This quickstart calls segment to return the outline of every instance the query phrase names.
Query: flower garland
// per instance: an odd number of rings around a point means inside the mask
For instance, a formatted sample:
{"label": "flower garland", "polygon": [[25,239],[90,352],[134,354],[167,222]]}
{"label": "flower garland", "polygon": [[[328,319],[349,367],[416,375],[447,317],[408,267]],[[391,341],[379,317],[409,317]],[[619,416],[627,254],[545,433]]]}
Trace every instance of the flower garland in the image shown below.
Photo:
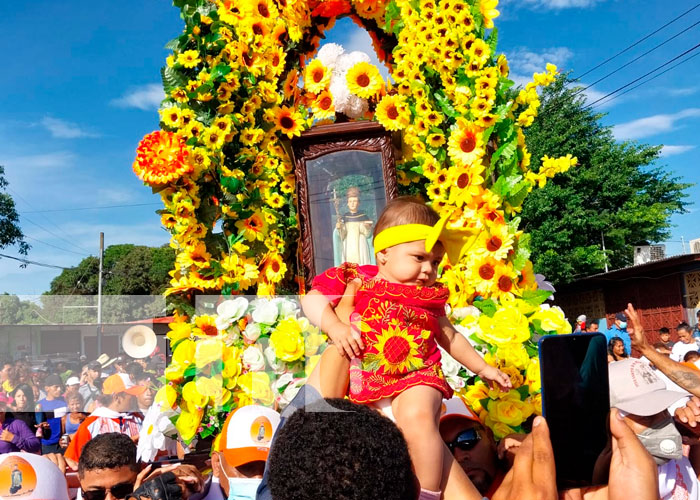
{"label": "flower garland", "polygon": [[[487,360],[510,373],[516,388],[508,394],[487,391],[482,382],[458,389],[499,436],[518,430],[529,414],[539,411],[539,385],[533,334],[570,332],[561,310],[543,305],[550,292],[538,290],[529,256],[529,237],[520,230],[518,214],[528,193],[577,163],[575,157],[543,158],[539,170],[531,169],[523,128],[532,124],[540,104],[536,89],[553,83],[557,69],[551,64],[520,92],[513,91],[506,57],[496,53],[495,0],[175,0],[186,26],[182,34],[167,45],[173,51],[161,73],[166,93],[160,112],[162,130],[145,136],[137,151],[134,172],[161,197],[165,208],[159,212],[178,255],[169,290],[181,311],[193,313],[188,303],[195,292],[233,294],[254,290],[263,297],[284,290],[298,291],[296,190],[292,163],[280,141],[297,136],[316,121],[331,119],[341,103],[346,114],[375,120],[401,136],[403,155],[397,166],[398,180],[406,191],[422,193],[441,215],[449,214],[449,225],[472,228],[480,236],[460,262],[442,269],[442,279],[450,289],[450,303],[457,326],[486,353]],[[180,431],[189,438],[197,434],[200,421],[213,407],[223,411],[256,399],[253,389],[267,382],[243,362],[246,351],[220,338],[228,330],[215,323],[221,316],[177,321],[170,339],[175,352],[163,398],[182,405]],[[326,48],[307,64],[324,33],[344,14],[369,31],[380,60],[390,68],[393,83],[383,81],[377,69],[365,60],[341,60],[337,48]],[[201,370],[191,356],[210,348],[225,354],[224,366]],[[453,384],[460,387],[459,375],[451,376]]]}

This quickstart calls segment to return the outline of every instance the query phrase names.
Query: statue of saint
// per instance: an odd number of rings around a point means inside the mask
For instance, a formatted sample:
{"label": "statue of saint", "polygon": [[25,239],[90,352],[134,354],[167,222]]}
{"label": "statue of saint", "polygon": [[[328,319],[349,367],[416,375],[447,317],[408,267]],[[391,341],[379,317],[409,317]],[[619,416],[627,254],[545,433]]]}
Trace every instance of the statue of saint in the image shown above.
{"label": "statue of saint", "polygon": [[333,233],[334,253],[334,264],[337,266],[345,262],[355,263],[359,265],[374,264],[375,260],[371,241],[372,239],[373,222],[368,215],[359,210],[360,190],[356,187],[350,187],[346,194],[348,211],[342,215],[338,214],[336,226]]}

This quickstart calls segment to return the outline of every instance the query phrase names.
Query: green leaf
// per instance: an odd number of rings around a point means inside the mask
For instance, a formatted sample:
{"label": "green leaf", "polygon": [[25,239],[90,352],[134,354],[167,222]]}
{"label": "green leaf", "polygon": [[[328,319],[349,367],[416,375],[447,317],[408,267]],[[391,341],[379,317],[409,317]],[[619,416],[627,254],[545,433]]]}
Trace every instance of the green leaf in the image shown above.
{"label": "green leaf", "polygon": [[482,339],[475,333],[474,333],[469,336],[469,338],[470,340],[475,343],[479,345],[483,345],[487,343]]}
{"label": "green leaf", "polygon": [[185,86],[187,82],[185,78],[178,73],[175,69],[167,65],[161,68],[161,75],[164,88],[166,95],[170,93],[174,90]]}
{"label": "green leaf", "polygon": [[522,176],[500,176],[492,188],[494,192],[502,197],[506,197],[515,186],[522,180]]}
{"label": "green leaf", "polygon": [[498,40],[498,29],[494,27],[492,30],[491,34],[489,36],[486,41],[488,44],[490,48],[490,52],[491,54],[495,54],[496,52]]}
{"label": "green leaf", "polygon": [[456,118],[459,114],[454,108],[449,98],[448,98],[441,92],[436,92],[434,95],[435,100],[439,105],[444,113],[448,116],[452,118]]}
{"label": "green leaf", "polygon": [[520,206],[528,195],[530,186],[529,182],[525,181],[521,181],[513,187],[507,195],[508,202],[514,207]]}
{"label": "green leaf", "polygon": [[494,317],[493,316],[497,310],[496,303],[492,299],[480,300],[476,299],[472,304],[479,309],[482,313],[490,317]]}
{"label": "green leaf", "polygon": [[529,304],[533,306],[537,306],[543,303],[552,295],[552,291],[542,290],[529,290],[525,291],[522,295],[522,300]]}
{"label": "green leaf", "polygon": [[489,402],[494,401],[490,398],[484,398],[480,400],[480,403],[483,408],[487,409],[488,407]]}
{"label": "green leaf", "polygon": [[210,80],[217,80],[222,78],[226,75],[231,71],[231,68],[228,64],[220,63],[214,67],[210,76]]}
{"label": "green leaf", "polygon": [[191,365],[185,370],[183,375],[185,379],[195,376],[197,371],[197,367],[195,365]]}
{"label": "green leaf", "polygon": [[164,47],[164,48],[169,50],[176,51],[179,49],[180,45],[180,37],[176,37],[168,42]]}
{"label": "green leaf", "polygon": [[522,385],[516,389],[518,393],[519,393],[522,400],[525,400],[529,395],[529,386],[527,385]]}
{"label": "green leaf", "polygon": [[510,159],[516,153],[517,149],[517,143],[512,141],[502,144],[496,151],[492,156],[491,160],[491,164],[492,168],[495,166],[499,159],[503,156],[504,159]]}

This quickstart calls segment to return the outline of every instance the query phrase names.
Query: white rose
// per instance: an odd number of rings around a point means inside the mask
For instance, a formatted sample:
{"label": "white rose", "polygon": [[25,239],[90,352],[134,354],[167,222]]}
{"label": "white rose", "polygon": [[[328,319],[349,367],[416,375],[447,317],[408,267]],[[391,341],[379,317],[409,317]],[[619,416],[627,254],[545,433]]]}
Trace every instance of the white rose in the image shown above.
{"label": "white rose", "polygon": [[282,361],[277,360],[275,351],[272,346],[268,346],[268,347],[264,349],[264,355],[266,359],[268,364],[275,374],[280,374],[285,373],[286,367]]}
{"label": "white rose", "polygon": [[464,387],[465,387],[466,383],[464,379],[458,376],[448,376],[450,377],[446,377],[446,379],[448,383],[453,390],[458,391]]}
{"label": "white rose", "polygon": [[225,330],[235,321],[241,318],[245,313],[248,307],[248,300],[243,297],[237,297],[236,299],[223,301],[217,308],[217,312],[216,325],[219,330]]}
{"label": "white rose", "polygon": [[287,386],[282,394],[280,395],[279,400],[280,407],[283,408],[287,406],[296,396],[300,389],[303,384],[303,379],[299,379],[294,381]]}
{"label": "white rose", "polygon": [[455,308],[452,312],[451,316],[454,320],[458,321],[462,321],[464,319],[468,316],[472,316],[478,318],[482,312],[474,306],[467,306],[465,307]]}
{"label": "white rose", "polygon": [[294,301],[282,298],[274,299],[278,305],[279,313],[281,317],[295,316],[299,309],[298,304]]}
{"label": "white rose", "polygon": [[441,358],[442,370],[446,377],[456,376],[459,372],[462,367],[462,365],[455,360],[452,356],[442,349],[440,349],[442,357]]}
{"label": "white rose", "polygon": [[277,304],[272,301],[266,300],[258,301],[256,306],[252,313],[253,320],[257,323],[262,323],[268,325],[273,325],[278,316],[278,309]]}
{"label": "white rose", "polygon": [[281,388],[289,384],[293,381],[294,377],[293,377],[292,373],[286,372],[279,377],[272,385],[273,389],[277,392],[280,392]]}
{"label": "white rose", "polygon": [[262,352],[258,347],[254,346],[249,346],[244,352],[242,357],[243,365],[248,369],[252,371],[262,371],[265,367],[265,358]]}
{"label": "white rose", "polygon": [[259,337],[261,333],[260,325],[256,323],[249,323],[243,332],[244,337],[248,342],[252,343],[256,342]]}

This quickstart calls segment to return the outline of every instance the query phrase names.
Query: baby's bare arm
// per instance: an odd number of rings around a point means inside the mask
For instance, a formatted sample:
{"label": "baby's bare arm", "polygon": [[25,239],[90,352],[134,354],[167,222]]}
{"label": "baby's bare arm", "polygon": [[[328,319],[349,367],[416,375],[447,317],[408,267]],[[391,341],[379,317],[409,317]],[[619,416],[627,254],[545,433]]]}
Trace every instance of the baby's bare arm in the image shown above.
{"label": "baby's bare arm", "polygon": [[474,373],[480,373],[487,365],[481,356],[476,351],[473,347],[454,327],[445,316],[440,319],[440,333],[437,338],[439,345],[458,362]]}

